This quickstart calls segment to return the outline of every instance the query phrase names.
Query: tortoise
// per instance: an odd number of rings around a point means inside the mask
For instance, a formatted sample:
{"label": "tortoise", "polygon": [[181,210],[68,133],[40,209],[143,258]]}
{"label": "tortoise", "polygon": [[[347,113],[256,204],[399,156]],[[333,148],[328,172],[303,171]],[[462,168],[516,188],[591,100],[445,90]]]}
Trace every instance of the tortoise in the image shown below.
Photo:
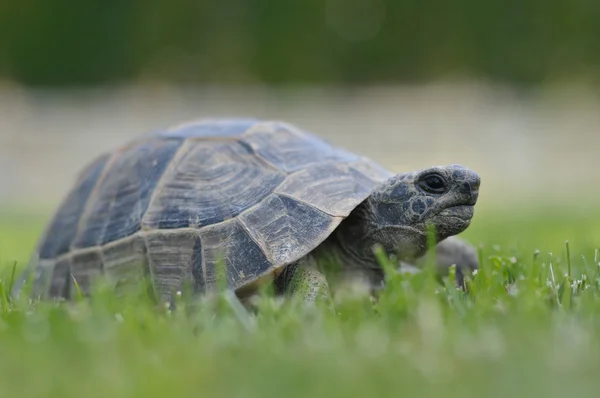
{"label": "tortoise", "polygon": [[141,135],[113,151],[99,156],[84,169],[49,223],[17,287],[31,280],[31,295],[41,299],[70,299],[76,287],[88,295],[95,278],[101,276],[116,288],[147,278],[157,298],[168,302],[187,283],[198,294],[215,289],[221,263],[226,287],[240,298],[248,297],[263,283],[273,283],[278,293],[294,295],[307,302],[331,298],[327,274],[321,263],[325,253],[338,260],[343,275],[357,275],[373,285],[382,284],[384,273],[372,249],[376,243],[400,263],[412,266],[427,252],[427,226],[434,226],[441,269],[455,263],[468,269],[477,269],[477,260],[472,247],[454,236],[469,227],[478,195],[481,178],[473,171],[460,165],[438,166],[418,171],[396,174],[367,158],[337,147],[314,134],[282,121],[238,118],[204,119]]}

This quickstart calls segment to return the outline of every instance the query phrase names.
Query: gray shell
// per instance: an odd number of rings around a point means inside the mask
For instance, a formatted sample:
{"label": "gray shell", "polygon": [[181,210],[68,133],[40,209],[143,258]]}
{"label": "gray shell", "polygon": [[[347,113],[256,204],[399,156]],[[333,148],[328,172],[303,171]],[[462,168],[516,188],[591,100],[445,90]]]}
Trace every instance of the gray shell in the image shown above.
{"label": "gray shell", "polygon": [[69,297],[74,290],[73,277],[85,292],[92,278],[100,274],[116,285],[149,276],[157,295],[165,299],[182,288],[183,283],[191,282],[195,291],[204,291],[214,286],[216,281],[215,267],[224,263],[228,288],[240,290],[276,273],[284,266],[304,256],[320,244],[359,203],[392,174],[370,160],[334,147],[313,135],[281,122],[238,119],[203,120],[145,135],[111,153],[99,157],[82,172],[50,223],[25,274],[27,278],[33,273],[33,295],[45,297]]}

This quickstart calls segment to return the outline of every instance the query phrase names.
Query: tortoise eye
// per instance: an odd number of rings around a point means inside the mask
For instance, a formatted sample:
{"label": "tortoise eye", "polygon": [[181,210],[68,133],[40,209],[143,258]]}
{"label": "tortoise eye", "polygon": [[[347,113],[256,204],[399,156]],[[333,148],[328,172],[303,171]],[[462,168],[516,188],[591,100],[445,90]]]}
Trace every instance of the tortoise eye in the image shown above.
{"label": "tortoise eye", "polygon": [[430,174],[422,177],[419,183],[420,187],[427,192],[437,194],[442,194],[446,192],[447,186],[446,182],[443,177],[438,174]]}

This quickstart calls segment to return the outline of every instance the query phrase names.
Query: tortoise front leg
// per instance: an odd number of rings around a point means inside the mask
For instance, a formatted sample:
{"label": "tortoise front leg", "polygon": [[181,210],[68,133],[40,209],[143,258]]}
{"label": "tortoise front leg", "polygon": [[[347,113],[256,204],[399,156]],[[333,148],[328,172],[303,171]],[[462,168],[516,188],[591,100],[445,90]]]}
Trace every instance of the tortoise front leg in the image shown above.
{"label": "tortoise front leg", "polygon": [[[474,247],[465,241],[455,236],[450,236],[436,245],[436,266],[438,275],[443,276],[447,276],[450,266],[456,265],[456,284],[460,286],[464,286],[464,276],[471,273],[479,268],[479,263],[477,251]],[[417,267],[422,267],[427,258],[427,254],[416,260]]]}
{"label": "tortoise front leg", "polygon": [[333,310],[333,305],[331,297],[329,285],[323,273],[318,269],[316,261],[310,256],[307,256],[294,263],[287,266],[283,272],[279,275],[275,281],[276,287],[279,293],[287,294],[297,298],[306,303],[313,304],[317,302],[324,302]]}

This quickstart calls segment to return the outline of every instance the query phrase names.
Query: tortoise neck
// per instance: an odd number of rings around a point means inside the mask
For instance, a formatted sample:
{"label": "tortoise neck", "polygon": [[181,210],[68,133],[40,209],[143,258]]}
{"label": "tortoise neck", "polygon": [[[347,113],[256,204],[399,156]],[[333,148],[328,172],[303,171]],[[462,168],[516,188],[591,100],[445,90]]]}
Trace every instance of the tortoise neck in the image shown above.
{"label": "tortoise neck", "polygon": [[367,237],[372,229],[373,218],[368,201],[365,201],[352,211],[350,215],[345,219],[341,223],[329,240],[334,245],[340,259],[341,264],[345,268],[371,270],[380,270],[381,268],[373,252],[373,241]]}

